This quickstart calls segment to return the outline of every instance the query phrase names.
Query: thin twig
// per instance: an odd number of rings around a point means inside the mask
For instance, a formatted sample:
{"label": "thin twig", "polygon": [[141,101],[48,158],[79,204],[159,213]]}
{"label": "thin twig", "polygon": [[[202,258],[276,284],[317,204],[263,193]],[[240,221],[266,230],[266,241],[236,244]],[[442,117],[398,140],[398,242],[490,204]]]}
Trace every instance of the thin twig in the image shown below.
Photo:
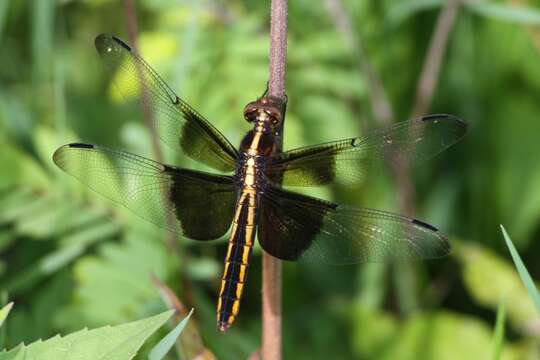
{"label": "thin twig", "polygon": [[[262,347],[261,351],[263,360],[281,360],[282,347],[281,328],[282,318],[281,303],[282,281],[282,270],[281,261],[263,252],[262,287]],[[287,0],[271,0],[271,18],[268,95],[284,99],[285,95],[286,61],[287,51],[287,17],[288,7]],[[279,135],[279,151],[282,151],[283,123]]]}
{"label": "thin twig", "polygon": [[[435,91],[437,87],[442,63],[446,50],[449,36],[453,28],[461,0],[447,0],[446,4],[439,14],[424,62],[418,82],[416,94],[413,104],[411,114],[411,118],[424,115],[429,111]],[[415,213],[414,206],[415,200],[414,189],[409,179],[410,189],[399,197],[406,214],[411,216]],[[400,175],[405,176],[410,179],[407,169],[405,174]],[[404,167],[408,168],[408,163]]]}
{"label": "thin twig", "polygon": [[[447,45],[448,38],[455,22],[460,0],[448,0],[444,8],[439,15],[424,63],[418,83],[416,96],[413,104],[411,117],[415,117],[426,113],[430,106],[439,76],[440,69]],[[366,75],[372,109],[375,120],[381,125],[386,125],[394,121],[391,105],[385,92],[379,77],[371,65],[360,39],[353,30],[350,19],[340,0],[325,0],[327,7],[334,22],[357,56],[361,71]],[[414,214],[414,207],[415,199],[414,188],[410,180],[407,164],[398,164],[392,167],[398,183],[398,199],[399,207],[404,214],[409,215]]]}
{"label": "thin twig", "polygon": [[[391,104],[382,84],[380,78],[375,70],[371,65],[369,58],[364,48],[360,38],[353,29],[349,16],[345,10],[340,0],[326,0],[326,4],[332,18],[337,27],[340,31],[357,57],[360,71],[366,76],[369,98],[374,118],[379,126],[387,126],[395,121]],[[396,179],[397,189],[397,197],[398,207],[401,213],[411,216],[414,212],[414,200],[415,196],[414,187],[410,178],[407,163],[403,161],[394,159],[388,159],[391,168]],[[400,304],[406,304],[402,308],[403,312],[408,312],[416,307],[416,302],[414,296],[408,296],[415,293],[414,287],[411,287],[408,292],[398,291],[398,295],[400,298]],[[402,275],[402,282],[398,283],[414,284],[412,273],[407,264],[397,264],[401,269],[394,270]]]}
{"label": "thin twig", "polygon": [[[460,0],[447,0],[446,4],[439,14],[424,62],[418,82],[417,89],[411,112],[411,118],[423,115],[429,111],[435,91],[437,87],[442,63],[446,50],[449,36],[454,25],[460,3]],[[410,179],[409,168],[409,164],[406,162],[397,165],[396,174],[399,179],[406,179],[402,185],[409,187],[399,192],[399,196],[400,206],[404,214],[411,216],[415,213],[415,189]],[[415,289],[417,288],[417,284],[414,264],[398,264],[399,270],[399,277],[403,279],[408,279],[408,282],[398,280],[398,287],[401,286],[402,300],[405,304],[401,307],[412,311],[417,308],[416,299],[410,290],[403,288],[405,286]]]}
{"label": "thin twig", "polygon": [[369,61],[367,55],[359,38],[355,33],[350,20],[340,0],[325,0],[325,3],[336,26],[341,32],[350,47],[354,52],[357,57],[361,72],[367,77],[367,85],[369,89],[370,99],[373,113],[376,120],[381,125],[388,125],[394,121],[394,117],[392,107],[379,77]]}
{"label": "thin twig", "polygon": [[[360,70],[366,77],[369,97],[374,118],[379,126],[387,126],[395,121],[391,104],[382,84],[380,78],[370,62],[361,40],[352,27],[350,19],[340,0],[325,0],[326,5],[335,24],[342,34],[357,57]],[[414,188],[409,176],[406,164],[389,159],[395,176],[398,188],[398,206],[402,213],[410,215],[414,212]]]}
{"label": "thin twig", "polygon": [[[381,127],[394,121],[391,104],[385,92],[379,77],[373,68],[359,38],[354,31],[349,17],[340,0],[325,0],[328,9],[336,26],[342,33],[344,37],[357,56],[360,69],[366,76],[372,110],[375,119]],[[446,47],[448,38],[456,17],[459,0],[448,0],[444,8],[438,18],[436,26],[418,83],[418,89],[411,117],[423,114],[428,111],[437,83],[441,64]],[[404,161],[391,161],[393,172],[396,178],[398,201],[398,207],[403,214],[411,216],[415,213],[415,190],[410,178],[408,162]],[[414,284],[413,265],[397,265],[401,267],[400,271],[402,279],[409,278],[408,285]],[[414,310],[417,301],[413,298],[404,294],[402,299],[405,304],[404,309]],[[409,289],[405,292],[413,294],[414,290]]]}
{"label": "thin twig", "polygon": [[[150,133],[153,155],[156,161],[163,163],[164,157],[160,146],[159,139],[154,123],[154,114],[149,104],[151,102],[150,95],[143,79],[142,72],[139,75],[141,86],[141,104],[143,112],[143,118]],[[128,39],[134,51],[138,53],[138,31],[136,11],[133,0],[124,0],[125,15],[127,20],[127,25]],[[175,234],[168,232],[167,233],[165,241],[168,247],[173,253],[177,253],[177,243]],[[166,216],[166,221],[169,228],[175,228],[174,219],[168,212]],[[165,193],[163,195],[165,201],[170,201]]]}
{"label": "thin twig", "polygon": [[[141,95],[141,105],[143,112],[143,117],[146,125],[150,133],[153,155],[157,161],[163,163],[164,159],[159,140],[159,136],[156,129],[154,119],[154,115],[151,105],[151,95],[144,79],[142,69],[138,67],[137,70],[140,83]],[[125,14],[127,21],[128,39],[135,52],[139,54],[138,45],[138,32],[136,10],[133,0],[124,0],[124,4]],[[164,242],[169,251],[180,259],[185,268],[189,262],[189,253],[181,251],[177,239],[177,233],[166,231]],[[191,290],[191,284],[187,276],[179,270],[180,279],[182,286],[184,300],[188,303],[192,303],[193,297]],[[165,221],[169,230],[176,227],[176,220],[171,212],[165,212]],[[168,203],[170,200],[168,191],[164,190],[161,195],[163,203]]]}
{"label": "thin twig", "polygon": [[429,109],[438,82],[442,61],[446,51],[448,39],[454,25],[460,3],[460,0],[447,0],[446,4],[439,14],[429,46],[428,52],[426,56],[418,83],[414,104],[412,108],[412,116],[414,117],[425,114]]}
{"label": "thin twig", "polygon": [[[154,115],[149,106],[145,106],[144,102],[149,100],[147,90],[144,86],[141,91],[142,95],[144,120],[151,134],[152,150],[157,161],[163,162],[163,154],[158,140],[158,136],[153,122]],[[125,12],[126,12],[127,26],[128,38],[130,45],[137,53],[139,52],[138,43],[138,30],[135,6],[132,0],[124,0]]]}
{"label": "thin twig", "polygon": [[[181,336],[176,342],[177,353],[184,359],[211,360],[215,360],[216,358],[211,351],[204,346],[197,322],[193,317],[188,323]],[[182,302],[171,289],[160,280],[156,275],[152,274],[151,278],[153,283],[159,291],[162,299],[169,308],[175,310],[175,313],[172,319],[173,323],[175,326],[188,315],[189,312]]]}

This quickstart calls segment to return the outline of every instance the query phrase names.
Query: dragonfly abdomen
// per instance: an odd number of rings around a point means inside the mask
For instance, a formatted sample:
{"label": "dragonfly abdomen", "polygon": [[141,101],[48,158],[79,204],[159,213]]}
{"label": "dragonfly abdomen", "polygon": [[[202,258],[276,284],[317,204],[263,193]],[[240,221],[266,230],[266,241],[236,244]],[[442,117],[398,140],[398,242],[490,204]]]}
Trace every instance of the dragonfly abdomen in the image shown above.
{"label": "dragonfly abdomen", "polygon": [[247,275],[256,229],[256,192],[251,189],[243,189],[237,203],[236,211],[232,226],[225,263],[224,272],[222,278],[217,310],[218,329],[224,333],[234,322],[239,311],[243,290]]}

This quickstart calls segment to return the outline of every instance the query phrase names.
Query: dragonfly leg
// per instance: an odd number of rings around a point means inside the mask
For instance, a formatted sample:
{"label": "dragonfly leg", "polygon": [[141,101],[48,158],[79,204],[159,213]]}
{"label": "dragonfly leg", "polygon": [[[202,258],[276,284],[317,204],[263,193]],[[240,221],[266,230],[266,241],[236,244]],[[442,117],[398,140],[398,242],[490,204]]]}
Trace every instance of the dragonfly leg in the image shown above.
{"label": "dragonfly leg", "polygon": [[258,98],[262,98],[267,96],[269,91],[269,82],[268,80],[266,84],[266,88],[265,90],[261,96]]}

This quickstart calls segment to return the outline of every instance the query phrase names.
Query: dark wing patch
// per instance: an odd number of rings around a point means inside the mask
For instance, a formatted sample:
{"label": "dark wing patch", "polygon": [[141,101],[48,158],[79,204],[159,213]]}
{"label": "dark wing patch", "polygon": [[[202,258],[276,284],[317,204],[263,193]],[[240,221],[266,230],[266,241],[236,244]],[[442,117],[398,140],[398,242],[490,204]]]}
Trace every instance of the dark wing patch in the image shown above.
{"label": "dark wing patch", "polygon": [[235,193],[232,178],[228,176],[221,176],[169,166],[132,154],[87,144],[76,143],[60,147],[53,155],[53,159],[57,166],[95,191],[114,201],[123,205],[139,216],[162,227],[181,233],[190,238],[197,240],[211,240],[222,236],[228,229],[232,220],[235,201]]}
{"label": "dark wing patch", "polygon": [[185,102],[181,100],[151,67],[125,43],[115,36],[103,34],[96,38],[95,43],[96,49],[114,78],[116,87],[127,99],[133,96],[140,97],[146,110],[152,117],[154,126],[161,140],[173,148],[181,148],[183,153],[195,160],[220,171],[234,171],[238,152],[230,143],[212,124]]}
{"label": "dark wing patch", "polygon": [[296,149],[275,155],[269,161],[265,170],[270,179],[274,174],[283,173],[283,185],[294,186],[315,186],[327,184],[335,180],[350,184],[359,183],[374,164],[378,164],[385,160],[394,162],[413,161],[418,163],[428,159],[438,154],[462,138],[466,132],[467,126],[465,122],[451,115],[431,115],[405,122],[399,123],[385,129],[372,131],[364,136]]}
{"label": "dark wing patch", "polygon": [[437,258],[447,255],[451,249],[445,237],[433,227],[420,221],[382,211],[364,208],[343,206],[276,188],[271,188],[262,195],[260,224],[258,230],[258,237],[263,249],[273,256],[285,260],[295,260],[339,265],[366,262],[378,262],[402,259],[424,259]]}

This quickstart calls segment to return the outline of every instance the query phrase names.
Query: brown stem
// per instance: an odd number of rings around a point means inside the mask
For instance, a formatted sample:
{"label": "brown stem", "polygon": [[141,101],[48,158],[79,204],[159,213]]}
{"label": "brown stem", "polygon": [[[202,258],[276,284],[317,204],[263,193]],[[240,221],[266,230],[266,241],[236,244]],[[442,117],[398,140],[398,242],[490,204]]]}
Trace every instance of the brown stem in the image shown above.
{"label": "brown stem", "polygon": [[270,41],[269,70],[269,95],[281,98],[285,96],[286,61],[287,51],[287,0],[272,0],[271,5],[271,18]]}
{"label": "brown stem", "polygon": [[424,63],[418,83],[414,104],[412,108],[412,116],[414,117],[425,114],[429,109],[438,82],[441,65],[446,51],[448,39],[453,28],[460,3],[460,0],[448,0],[445,6],[439,14]]}
{"label": "brown stem", "polygon": [[[181,337],[176,342],[177,353],[184,359],[215,360],[216,358],[210,350],[205,347],[202,339],[196,319],[191,318],[183,332]],[[171,289],[160,280],[156,275],[152,274],[151,278],[154,284],[159,291],[162,299],[164,301],[168,308],[176,310],[172,320],[173,324],[176,326],[184,318],[188,315],[189,311],[182,302]]]}
{"label": "brown stem", "polygon": [[[282,281],[282,270],[281,261],[263,252],[262,273],[262,347],[261,351],[263,360],[281,360],[282,348],[281,328],[282,318],[281,303]],[[271,9],[270,49],[269,62],[269,72],[268,95],[284,99],[285,95],[286,62],[287,48],[287,0],[271,0]],[[283,125],[280,130],[279,141],[279,151],[282,151]]]}

